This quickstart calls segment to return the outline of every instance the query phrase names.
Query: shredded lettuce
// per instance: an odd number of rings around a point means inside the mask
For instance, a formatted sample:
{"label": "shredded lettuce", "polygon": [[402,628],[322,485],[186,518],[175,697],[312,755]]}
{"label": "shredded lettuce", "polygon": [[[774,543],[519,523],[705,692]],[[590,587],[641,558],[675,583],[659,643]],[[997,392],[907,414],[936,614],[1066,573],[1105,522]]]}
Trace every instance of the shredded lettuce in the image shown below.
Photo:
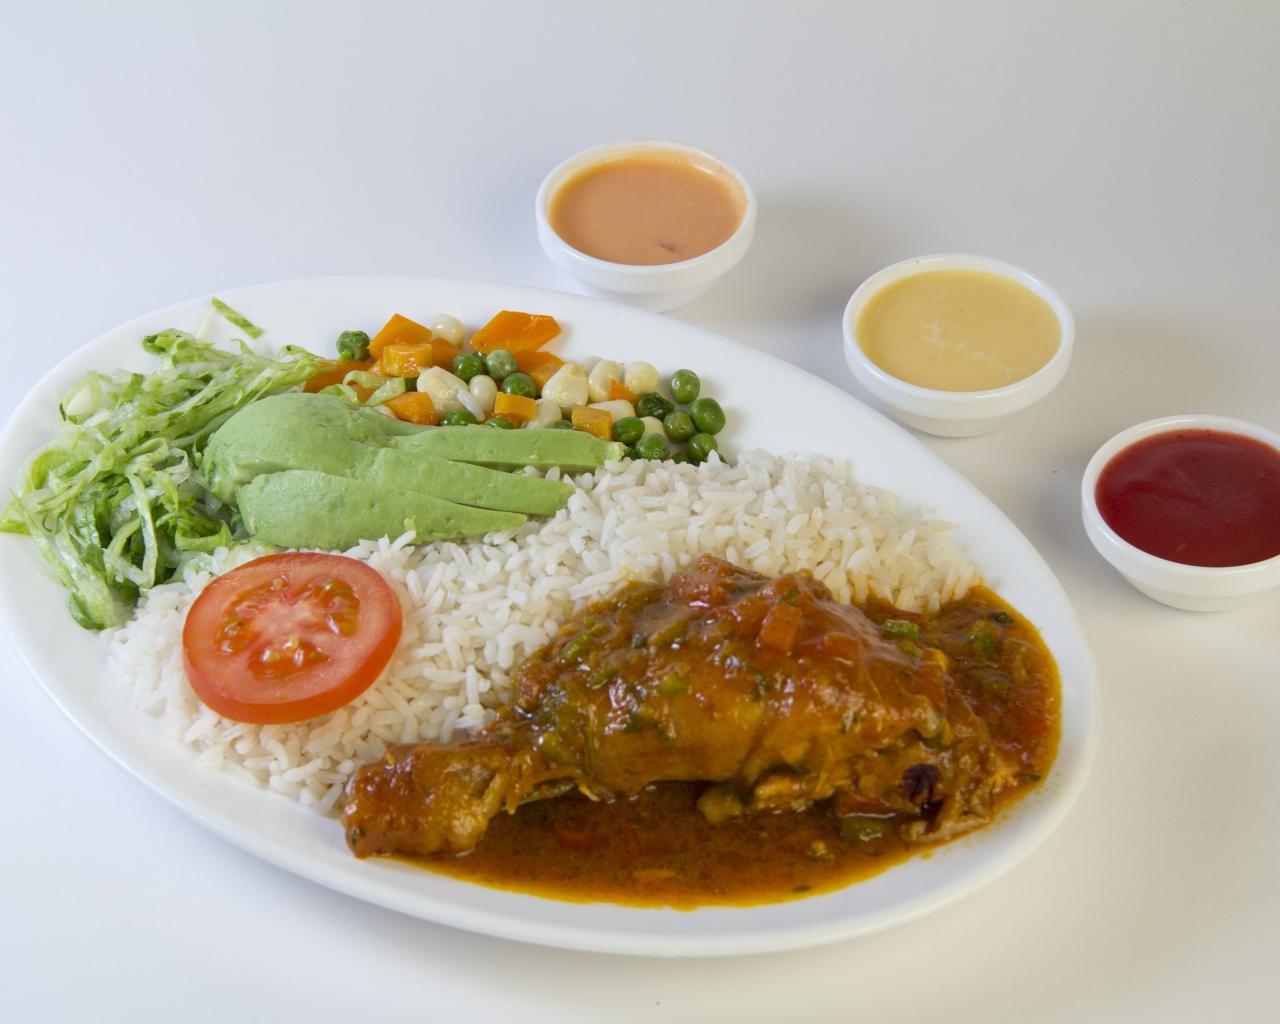
{"label": "shredded lettuce", "polygon": [[263,329],[258,327],[220,299],[213,297],[211,303],[214,309],[229,322],[245,331],[251,339],[256,339],[262,335]]}
{"label": "shredded lettuce", "polygon": [[[188,559],[245,537],[237,517],[206,490],[196,470],[207,438],[234,412],[253,401],[297,386],[316,373],[320,359],[302,349],[287,346],[274,359],[257,355],[242,343],[239,355],[221,350],[173,328],[143,339],[143,349],[160,357],[160,368],[153,373],[88,373],[62,400],[56,439],[27,460],[0,524],[0,531],[30,535],[60,583],[70,591],[70,611],[85,628],[100,629],[118,623],[139,594],[171,578]],[[262,332],[216,300],[214,308],[254,337]]]}

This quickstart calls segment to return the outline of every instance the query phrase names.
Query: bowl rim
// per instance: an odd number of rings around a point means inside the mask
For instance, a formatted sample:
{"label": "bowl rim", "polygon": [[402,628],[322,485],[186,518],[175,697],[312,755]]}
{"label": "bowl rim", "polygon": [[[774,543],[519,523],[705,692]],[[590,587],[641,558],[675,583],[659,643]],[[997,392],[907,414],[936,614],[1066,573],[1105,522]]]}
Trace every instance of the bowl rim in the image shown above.
{"label": "bowl rim", "polygon": [[[556,165],[543,180],[535,197],[535,214],[540,237],[545,245],[554,243],[562,254],[583,268],[594,271],[621,274],[636,278],[652,278],[689,271],[732,255],[739,258],[738,248],[752,238],[757,212],[757,198],[748,180],[732,163],[701,146],[677,140],[657,138],[634,138],[597,145],[573,154]],[[548,210],[551,197],[571,174],[592,164],[605,162],[608,158],[634,151],[660,151],[665,150],[691,154],[719,167],[741,188],[744,201],[739,223],[733,234],[718,246],[689,259],[663,264],[629,264],[613,262],[592,256],[572,246],[559,235],[551,225]]]}
{"label": "bowl rim", "polygon": [[[1280,454],[1280,433],[1242,419],[1211,414],[1183,413],[1164,416],[1142,422],[1120,431],[1098,448],[1086,466],[1081,482],[1082,511],[1089,538],[1102,556],[1125,575],[1139,575],[1147,582],[1161,577],[1164,586],[1168,587],[1171,577],[1188,584],[1230,581],[1245,583],[1256,577],[1275,577],[1280,584],[1280,554],[1260,561],[1232,566],[1200,566],[1168,560],[1141,549],[1124,538],[1108,524],[1098,509],[1096,501],[1097,482],[1102,471],[1117,454],[1141,440],[1182,429],[1216,430],[1248,437],[1261,441]],[[1098,537],[1105,539],[1105,545],[1099,543]],[[1266,583],[1268,589],[1275,584]]]}
{"label": "bowl rim", "polygon": [[[889,392],[900,401],[910,403],[910,411],[941,418],[975,418],[1002,413],[985,411],[984,406],[999,405],[1016,412],[1042,398],[1060,382],[1070,362],[1075,340],[1074,316],[1059,293],[1041,277],[1007,261],[971,254],[950,252],[914,257],[889,265],[866,278],[853,293],[844,310],[842,323],[847,360],[862,383],[887,402]],[[945,269],[971,269],[995,274],[1020,284],[1047,301],[1057,317],[1061,333],[1059,345],[1051,359],[1037,371],[1020,380],[998,388],[973,391],[952,391],[923,387],[895,377],[870,360],[858,341],[856,327],[859,315],[872,296],[890,284],[919,273]]]}

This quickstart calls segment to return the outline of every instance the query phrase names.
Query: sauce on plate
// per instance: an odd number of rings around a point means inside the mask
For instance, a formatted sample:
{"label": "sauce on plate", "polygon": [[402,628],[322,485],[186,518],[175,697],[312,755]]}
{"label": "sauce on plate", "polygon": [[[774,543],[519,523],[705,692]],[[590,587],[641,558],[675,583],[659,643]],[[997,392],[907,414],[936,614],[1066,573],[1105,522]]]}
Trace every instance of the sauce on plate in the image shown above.
{"label": "sauce on plate", "polygon": [[553,230],[569,245],[590,256],[610,262],[631,265],[662,265],[689,260],[719,247],[737,231],[745,210],[745,197],[736,182],[721,169],[705,165],[689,155],[673,150],[642,150],[598,163],[577,172],[558,188],[549,203],[548,218]]}
{"label": "sauce on plate", "polygon": [[[712,823],[696,807],[707,783],[659,782],[647,786],[633,798],[594,802],[576,794],[525,803],[513,814],[497,814],[477,847],[461,855],[435,854],[410,860],[434,871],[484,885],[563,900],[686,909],[710,905],[748,905],[776,902],[838,889],[873,876],[912,856],[929,856],[937,841],[905,839],[893,815],[839,812],[830,800],[803,809],[756,813]],[[989,590],[980,587],[929,616],[914,616],[920,644],[943,653],[965,702],[990,730],[993,743],[1016,769],[1016,779],[996,797],[993,815],[1034,788],[1049,770],[1056,754],[1060,724],[1060,696],[1056,666],[1035,629]],[[875,602],[863,609],[874,622],[901,621],[904,613]]]}
{"label": "sauce on plate", "polygon": [[1247,436],[1208,429],[1171,430],[1137,442],[1112,457],[1099,476],[1095,494],[1098,511],[1109,526],[1127,542],[1155,556],[1188,565],[1225,567],[1247,565],[1280,555],[1280,452],[1263,442]]}
{"label": "sauce on plate", "polygon": [[1062,339],[1060,321],[1049,303],[1025,286],[998,274],[964,269],[926,270],[895,281],[873,295],[864,307],[855,326],[858,343],[869,359],[892,376],[914,385],[942,391],[983,391],[1014,384],[1043,368],[1056,354]]}

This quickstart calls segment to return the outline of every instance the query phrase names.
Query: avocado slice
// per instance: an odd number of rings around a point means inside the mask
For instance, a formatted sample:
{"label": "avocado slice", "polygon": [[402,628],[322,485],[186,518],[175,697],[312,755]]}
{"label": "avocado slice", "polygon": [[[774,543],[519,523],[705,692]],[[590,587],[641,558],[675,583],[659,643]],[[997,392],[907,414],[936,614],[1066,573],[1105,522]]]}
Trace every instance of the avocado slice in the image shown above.
{"label": "avocado slice", "polygon": [[[461,504],[535,515],[553,515],[565,505],[574,488],[571,484],[499,471],[388,446],[394,440],[404,440],[399,431],[405,424],[365,408],[355,407],[336,396],[292,392],[260,400],[235,413],[211,438],[202,456],[201,471],[212,493],[233,507],[239,504],[238,490],[259,476],[289,470],[309,470],[356,479],[395,489],[418,492]],[[415,428],[429,431],[443,428]]]}
{"label": "avocado slice", "polygon": [[464,538],[517,527],[527,521],[525,515],[466,506],[421,493],[311,470],[287,470],[258,476],[237,490],[238,507],[248,529],[258,541],[283,547],[341,550],[354,546],[360,539],[394,538],[411,529],[416,532],[415,543]]}
{"label": "avocado slice", "polygon": [[626,446],[618,442],[607,442],[579,430],[523,429],[513,431],[477,430],[471,427],[441,427],[391,439],[390,444],[399,451],[433,455],[448,460],[494,467],[505,466],[531,466],[543,469],[557,467],[572,472],[597,469],[609,461],[622,459]]}

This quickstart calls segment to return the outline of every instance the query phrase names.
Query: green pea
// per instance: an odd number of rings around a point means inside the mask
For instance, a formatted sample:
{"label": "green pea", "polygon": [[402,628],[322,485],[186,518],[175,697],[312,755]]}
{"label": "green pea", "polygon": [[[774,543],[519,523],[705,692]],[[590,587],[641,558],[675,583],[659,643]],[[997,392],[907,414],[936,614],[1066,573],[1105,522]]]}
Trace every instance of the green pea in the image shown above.
{"label": "green pea", "polygon": [[485,373],[486,367],[484,359],[476,354],[469,353],[456,356],[451,362],[451,373],[468,383],[472,378]]}
{"label": "green pea", "polygon": [[515,429],[514,424],[507,419],[502,417],[491,417],[485,421],[485,426],[501,429]]}
{"label": "green pea", "polygon": [[632,446],[644,436],[645,426],[641,419],[637,417],[622,417],[613,424],[612,431],[613,440]]}
{"label": "green pea", "polygon": [[718,402],[711,398],[701,398],[694,402],[690,409],[690,415],[694,424],[700,432],[714,435],[722,430],[725,424],[725,415]]}
{"label": "green pea", "polygon": [[693,421],[689,414],[679,409],[666,415],[663,420],[664,427],[667,435],[671,440],[679,442],[686,441],[697,432]]}
{"label": "green pea", "polygon": [[496,380],[501,380],[518,369],[514,356],[508,351],[504,349],[495,349],[483,358],[489,374]]}
{"label": "green pea", "polygon": [[691,370],[681,369],[672,374],[669,384],[672,395],[677,402],[684,405],[689,405],[698,398],[700,391],[700,381],[698,375]]}
{"label": "green pea", "polygon": [[692,461],[687,451],[681,451],[671,456],[671,461],[678,464],[690,464]]}
{"label": "green pea", "polygon": [[536,398],[537,388],[532,378],[522,372],[512,372],[503,378],[500,385],[500,389],[503,393],[531,398]]}
{"label": "green pea", "polygon": [[576,429],[569,420],[562,419],[552,423],[548,429],[564,429],[571,430]]}
{"label": "green pea", "polygon": [[634,448],[637,457],[651,460],[660,461],[667,459],[670,454],[670,446],[665,436],[660,434],[651,434],[644,437],[635,444]]}
{"label": "green pea", "polygon": [[444,415],[440,421],[442,426],[457,426],[472,425],[476,424],[477,420],[474,414],[464,408],[451,410]]}
{"label": "green pea", "polygon": [[656,392],[650,392],[639,396],[635,405],[635,411],[639,417],[651,416],[661,420],[674,409],[673,404]]}
{"label": "green pea", "polygon": [[718,450],[715,438],[710,433],[701,432],[693,435],[687,442],[686,450],[691,460],[697,463],[705,462],[713,451]]}
{"label": "green pea", "polygon": [[365,331],[343,331],[338,337],[336,346],[339,357],[344,360],[355,361],[367,360],[369,356],[369,337]]}

